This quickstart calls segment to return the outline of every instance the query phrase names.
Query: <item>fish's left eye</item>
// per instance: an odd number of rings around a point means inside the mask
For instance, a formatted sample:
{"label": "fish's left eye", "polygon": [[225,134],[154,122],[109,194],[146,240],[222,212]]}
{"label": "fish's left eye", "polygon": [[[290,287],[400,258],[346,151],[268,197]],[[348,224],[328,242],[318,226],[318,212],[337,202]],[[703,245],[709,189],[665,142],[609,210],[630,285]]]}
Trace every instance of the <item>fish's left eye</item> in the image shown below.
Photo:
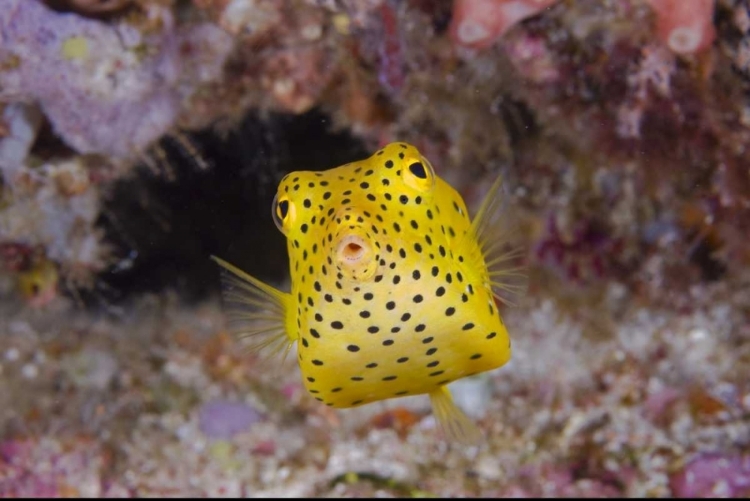
{"label": "fish's left eye", "polygon": [[285,200],[284,201],[280,201],[277,206],[278,213],[279,217],[283,220],[287,215],[289,206],[289,202]]}
{"label": "fish's left eye", "polygon": [[277,194],[274,199],[272,205],[272,214],[274,222],[277,227],[282,233],[286,234],[289,227],[293,211],[293,205],[288,199],[286,195],[282,195],[281,197]]}

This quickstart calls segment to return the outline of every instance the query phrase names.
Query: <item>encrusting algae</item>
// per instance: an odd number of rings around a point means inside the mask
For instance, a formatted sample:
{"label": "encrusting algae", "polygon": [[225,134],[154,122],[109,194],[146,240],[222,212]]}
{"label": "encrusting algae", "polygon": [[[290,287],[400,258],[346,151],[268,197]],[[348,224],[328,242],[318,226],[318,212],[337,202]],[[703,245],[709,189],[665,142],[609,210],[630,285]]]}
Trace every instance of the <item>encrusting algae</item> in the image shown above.
{"label": "encrusting algae", "polygon": [[458,379],[497,368],[507,363],[511,355],[510,340],[494,299],[507,301],[525,290],[524,275],[510,263],[518,253],[509,250],[500,178],[491,188],[472,222],[460,194],[436,175],[430,163],[411,144],[391,143],[367,159],[322,172],[291,172],[280,183],[273,207],[274,221],[288,239],[292,293],[283,293],[219,259],[213,258],[230,273],[223,273],[225,298],[231,318],[241,322],[240,334],[257,339],[254,349],[270,348],[277,354],[298,341],[298,360],[306,388],[318,400],[331,407],[344,408],[405,395],[429,394],[437,420],[448,436],[466,443],[475,443],[482,437],[478,429],[455,405],[446,385]]}

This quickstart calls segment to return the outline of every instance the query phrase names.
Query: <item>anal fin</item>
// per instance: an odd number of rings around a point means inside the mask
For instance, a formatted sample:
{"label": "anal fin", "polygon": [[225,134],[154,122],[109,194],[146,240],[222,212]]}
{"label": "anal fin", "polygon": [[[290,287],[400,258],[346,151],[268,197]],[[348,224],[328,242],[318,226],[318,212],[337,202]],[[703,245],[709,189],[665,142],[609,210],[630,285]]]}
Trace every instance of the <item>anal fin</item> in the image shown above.
{"label": "anal fin", "polygon": [[444,433],[448,439],[454,441],[467,445],[478,445],[483,438],[483,434],[472,420],[460,409],[457,406],[453,400],[449,389],[445,386],[441,386],[429,394],[434,414]]}

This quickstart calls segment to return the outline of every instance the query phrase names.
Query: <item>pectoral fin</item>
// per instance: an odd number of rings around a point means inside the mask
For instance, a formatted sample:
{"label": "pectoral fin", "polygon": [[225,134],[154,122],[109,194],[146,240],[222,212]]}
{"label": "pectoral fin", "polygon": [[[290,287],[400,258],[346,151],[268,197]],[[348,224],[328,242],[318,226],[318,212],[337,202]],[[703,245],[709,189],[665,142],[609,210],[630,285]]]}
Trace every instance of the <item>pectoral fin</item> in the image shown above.
{"label": "pectoral fin", "polygon": [[290,336],[286,328],[286,320],[287,306],[290,301],[290,295],[280,291],[247,274],[238,268],[219,258],[211,256],[222,268],[221,276],[223,299],[230,326],[230,330],[241,338],[250,340],[249,350],[254,351],[268,350],[271,357],[283,351],[287,353],[296,339]]}

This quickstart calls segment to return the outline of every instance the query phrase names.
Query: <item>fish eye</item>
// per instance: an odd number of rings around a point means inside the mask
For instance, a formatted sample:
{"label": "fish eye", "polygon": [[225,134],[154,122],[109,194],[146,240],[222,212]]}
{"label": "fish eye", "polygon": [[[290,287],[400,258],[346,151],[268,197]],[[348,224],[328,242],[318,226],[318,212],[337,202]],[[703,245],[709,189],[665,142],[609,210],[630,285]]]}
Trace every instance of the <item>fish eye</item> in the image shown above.
{"label": "fish eye", "polygon": [[286,235],[290,225],[293,213],[293,205],[288,199],[287,195],[283,195],[280,197],[278,193],[274,198],[272,205],[272,214],[274,222],[277,227],[282,233]]}
{"label": "fish eye", "polygon": [[421,179],[427,179],[427,174],[425,170],[424,165],[420,162],[415,162],[408,167],[412,174]]}
{"label": "fish eye", "polygon": [[407,169],[403,169],[403,178],[406,184],[422,192],[431,190],[434,186],[435,176],[433,167],[427,159],[420,155],[417,159],[406,159]]}
{"label": "fish eye", "polygon": [[278,214],[279,216],[282,220],[286,217],[288,213],[289,203],[286,199],[282,201],[278,202],[277,207]]}

